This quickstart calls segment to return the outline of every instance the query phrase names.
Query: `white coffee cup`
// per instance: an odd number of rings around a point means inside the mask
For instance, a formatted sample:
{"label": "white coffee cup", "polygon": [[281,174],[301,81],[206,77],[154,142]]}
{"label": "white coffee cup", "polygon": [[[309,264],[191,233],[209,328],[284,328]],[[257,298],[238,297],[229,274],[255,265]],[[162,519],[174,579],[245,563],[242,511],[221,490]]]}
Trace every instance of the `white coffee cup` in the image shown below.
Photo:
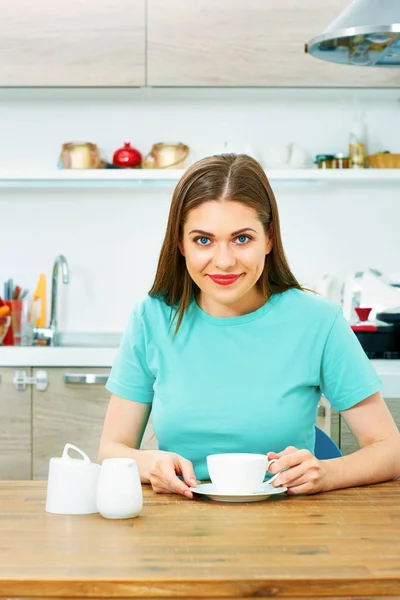
{"label": "white coffee cup", "polygon": [[143,504],[143,497],[141,483],[136,461],[130,458],[111,458],[103,460],[97,490],[97,506],[100,513],[103,517],[111,519],[117,519],[134,518],[141,512]]}
{"label": "white coffee cup", "polygon": [[[62,457],[55,457],[50,459],[48,478],[46,504],[46,511],[50,513],[65,514],[89,514],[98,512],[96,501],[97,485],[100,472],[100,465],[91,462],[89,458],[84,452],[74,445],[67,443],[64,448]],[[72,449],[81,455],[84,460],[70,457],[68,453]]]}
{"label": "white coffee cup", "polygon": [[[267,471],[270,465],[278,459],[267,460],[267,455],[251,453],[225,453],[223,454],[216,454],[207,456],[207,465],[211,481],[215,485],[219,492],[230,494],[251,494],[262,485]],[[278,473],[268,481],[272,482],[279,474]]]}

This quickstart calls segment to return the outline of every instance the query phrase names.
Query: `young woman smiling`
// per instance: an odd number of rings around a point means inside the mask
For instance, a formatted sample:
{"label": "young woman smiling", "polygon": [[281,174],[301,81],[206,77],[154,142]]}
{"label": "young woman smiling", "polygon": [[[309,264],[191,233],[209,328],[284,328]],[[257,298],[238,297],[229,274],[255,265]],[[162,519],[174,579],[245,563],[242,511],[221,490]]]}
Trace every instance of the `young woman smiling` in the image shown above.
{"label": "young woman smiling", "polygon": [[[283,249],[276,200],[262,167],[246,155],[217,155],[199,161],[186,171],[175,189],[155,279],[148,296],[134,308],[106,387],[112,393],[100,444],[99,461],[109,457],[133,457],[137,462],[142,482],[150,483],[156,492],[179,493],[192,498],[191,486],[208,477],[206,455],[228,452],[268,453],[268,458],[279,458],[270,467],[271,474],[284,470],[274,484],[287,486],[290,494],[312,493],[388,480],[400,476],[400,434],[381,395],[382,384],[338,305],[302,287],[291,272]],[[360,444],[360,450],[340,458],[320,461],[314,455],[316,411],[322,392],[336,410],[341,411]],[[138,450],[150,412],[160,450]]]}

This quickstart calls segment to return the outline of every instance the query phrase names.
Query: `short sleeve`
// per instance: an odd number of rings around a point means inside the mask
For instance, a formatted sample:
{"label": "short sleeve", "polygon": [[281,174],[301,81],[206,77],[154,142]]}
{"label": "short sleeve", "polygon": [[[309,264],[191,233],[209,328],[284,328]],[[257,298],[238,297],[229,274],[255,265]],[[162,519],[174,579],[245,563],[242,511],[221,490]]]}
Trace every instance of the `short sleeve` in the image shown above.
{"label": "short sleeve", "polygon": [[320,385],[321,390],[335,410],[342,411],[351,407],[383,388],[383,384],[376,372],[355,334],[344,316],[340,307],[327,338],[323,352],[321,364]]}
{"label": "short sleeve", "polygon": [[151,373],[148,368],[146,360],[146,351],[145,334],[142,319],[138,307],[135,307],[132,313],[127,327],[124,333],[109,377],[105,387],[109,391],[121,397],[134,401],[145,403],[151,403],[153,399],[153,386],[155,378]]}

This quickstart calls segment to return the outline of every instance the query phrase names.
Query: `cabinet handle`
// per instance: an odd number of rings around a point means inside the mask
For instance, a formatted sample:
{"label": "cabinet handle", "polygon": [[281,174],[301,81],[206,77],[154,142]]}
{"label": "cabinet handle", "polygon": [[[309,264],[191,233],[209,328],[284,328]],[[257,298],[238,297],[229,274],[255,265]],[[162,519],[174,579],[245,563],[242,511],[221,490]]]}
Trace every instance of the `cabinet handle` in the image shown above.
{"label": "cabinet handle", "polygon": [[25,391],[28,385],[34,385],[37,391],[46,391],[49,385],[49,382],[47,372],[44,370],[37,370],[33,377],[28,376],[26,370],[16,370],[14,376],[13,381],[15,388],[19,391]]}
{"label": "cabinet handle", "polygon": [[326,417],[326,408],[322,404],[318,404],[317,416],[320,417]]}
{"label": "cabinet handle", "polygon": [[65,384],[104,384],[107,382],[109,375],[107,374],[95,374],[87,373],[89,374],[75,373],[66,373],[63,377]]}

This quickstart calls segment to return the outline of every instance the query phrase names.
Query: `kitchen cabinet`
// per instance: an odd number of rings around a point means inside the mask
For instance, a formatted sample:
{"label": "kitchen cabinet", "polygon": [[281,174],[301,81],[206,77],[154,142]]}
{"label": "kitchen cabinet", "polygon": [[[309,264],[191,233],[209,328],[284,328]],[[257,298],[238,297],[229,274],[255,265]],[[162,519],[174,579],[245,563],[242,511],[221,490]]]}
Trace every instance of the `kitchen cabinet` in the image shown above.
{"label": "kitchen cabinet", "polygon": [[15,0],[4,3],[0,21],[0,86],[142,86],[145,82],[145,0],[98,0],[94,2],[83,2],[79,0],[36,0]]}
{"label": "kitchen cabinet", "polygon": [[[97,462],[99,443],[106,411],[111,394],[104,387],[111,369],[97,368],[44,368],[48,376],[48,388],[44,391],[39,391],[33,387],[32,412],[32,479],[46,479],[48,474],[49,457],[61,456],[65,443],[69,442],[78,447],[88,455],[92,461]],[[157,442],[153,436],[151,422],[145,431],[141,445],[142,449],[157,449]]]}
{"label": "kitchen cabinet", "polygon": [[240,0],[204,0],[200,2],[193,0],[147,0],[147,84],[151,86],[248,86],[325,87],[398,87],[400,83],[400,70],[359,67],[338,65],[315,59],[304,52],[304,43],[317,35],[349,4],[349,0],[250,0],[244,2]]}
{"label": "kitchen cabinet", "polygon": [[[342,415],[340,417],[340,441],[339,443],[341,451],[345,454],[349,454],[359,449],[359,446],[354,436]],[[396,423],[398,428],[400,428],[400,399],[390,399],[384,399]]]}
{"label": "kitchen cabinet", "polygon": [[[47,479],[50,457],[61,456],[65,443],[69,442],[83,450],[93,462],[97,462],[99,443],[110,394],[104,386],[110,372],[110,368],[46,368],[35,369],[24,367],[0,367],[0,480]],[[154,435],[150,418],[141,443],[141,449],[158,449],[158,443]],[[17,383],[17,375],[21,378]]]}
{"label": "kitchen cabinet", "polygon": [[317,417],[316,425],[332,438],[335,443],[339,446],[339,413],[333,410],[329,402],[326,397],[322,395],[318,404]]}
{"label": "kitchen cabinet", "polygon": [[[17,480],[31,478],[31,424],[32,420],[31,403],[31,395],[29,387],[23,391],[16,391],[13,381],[17,368],[0,368],[0,480],[10,479]],[[30,369],[23,368],[29,373]]]}

